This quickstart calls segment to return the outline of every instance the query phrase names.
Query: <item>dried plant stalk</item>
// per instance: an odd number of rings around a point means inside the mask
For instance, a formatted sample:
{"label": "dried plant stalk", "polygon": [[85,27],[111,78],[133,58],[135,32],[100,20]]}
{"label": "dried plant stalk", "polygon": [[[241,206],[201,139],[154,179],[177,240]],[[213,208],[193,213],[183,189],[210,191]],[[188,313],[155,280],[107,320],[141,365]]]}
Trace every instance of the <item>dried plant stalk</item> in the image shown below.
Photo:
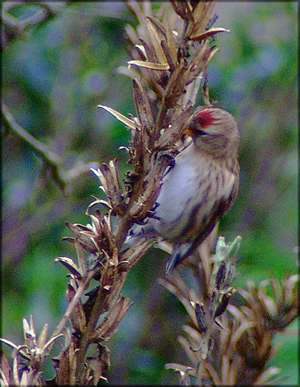
{"label": "dried plant stalk", "polygon": [[[132,134],[127,151],[132,170],[126,174],[124,191],[120,181],[116,159],[94,171],[108,200],[96,198],[86,211],[92,223],[85,225],[67,223],[75,237],[65,239],[75,244],[78,262],[68,257],[58,257],[55,262],[61,262],[70,273],[66,293],[68,308],[51,336],[47,341],[47,323],[37,339],[32,316],[29,323],[24,319],[25,344],[18,346],[6,339],[1,340],[13,348],[13,366],[3,354],[1,362],[1,378],[3,385],[44,385],[42,369],[45,358],[50,354],[54,342],[62,337],[61,352],[53,361],[55,376],[51,383],[55,385],[97,385],[100,379],[106,379],[106,373],[110,365],[110,353],[105,343],[117,329],[131,305],[130,300],[122,295],[121,291],[129,271],[152,246],[151,242],[141,241],[125,251],[121,249],[129,229],[135,222],[141,222],[152,213],[160,189],[162,177],[182,148],[182,136],[192,117],[198,94],[208,65],[217,51],[211,38],[227,29],[209,27],[215,2],[174,1],[164,5],[154,15],[151,3],[129,1],[128,5],[139,22],[137,30],[127,26],[127,33],[132,44],[132,57],[127,66],[118,70],[133,79],[133,93],[137,117],[127,117],[110,107],[99,105],[125,124]],[[264,382],[268,372],[253,366],[258,359],[264,365],[271,355],[271,342],[273,331],[283,329],[296,315],[295,277],[291,277],[283,284],[273,281],[273,287],[276,294],[272,314],[263,287],[258,292],[252,284],[250,291],[241,293],[246,301],[245,307],[241,308],[231,306],[227,308],[235,319],[231,320],[224,312],[234,291],[230,284],[233,274],[233,253],[223,241],[219,252],[220,260],[213,265],[205,243],[186,264],[191,266],[201,286],[199,294],[188,287],[176,272],[167,280],[161,280],[162,284],[176,295],[185,306],[192,322],[184,327],[189,339],[179,338],[189,358],[192,365],[169,364],[167,368],[174,368],[179,371],[182,384],[190,383],[190,375],[198,376],[198,383],[208,380],[214,384],[242,384],[249,381]],[[203,104],[210,106],[207,82],[204,82]],[[91,343],[97,346],[93,357],[86,355]],[[92,291],[86,292],[92,280],[97,284]],[[253,350],[245,354],[249,342],[253,345]],[[272,322],[272,327],[263,325],[262,321]],[[220,331],[216,322],[226,328]],[[211,348],[212,338],[216,344]],[[277,302],[281,296],[280,307]],[[281,317],[284,309],[285,318]],[[215,360],[211,361],[212,353]]]}
{"label": "dried plant stalk", "polygon": [[[253,282],[248,282],[248,290],[240,289],[236,290],[230,285],[234,278],[236,261],[235,256],[240,243],[240,236],[231,243],[226,244],[224,238],[220,237],[217,244],[216,254],[212,256],[208,253],[211,248],[211,240],[207,239],[193,256],[189,258],[185,264],[192,268],[198,287],[197,292],[186,284],[177,272],[165,279],[160,279],[160,283],[176,296],[185,307],[189,318],[189,324],[182,327],[187,337],[179,336],[178,340],[184,349],[189,360],[188,365],[173,363],[166,364],[166,368],[176,370],[179,374],[179,384],[190,385],[194,381],[199,385],[232,385],[230,386],[276,384],[283,380],[279,377],[274,377],[280,373],[280,368],[272,366],[266,368],[268,362],[275,353],[273,342],[274,337],[278,332],[282,332],[298,316],[298,295],[297,291],[298,275],[293,275],[281,281],[274,278],[260,282],[258,289]],[[235,305],[229,304],[229,300],[236,293],[240,295],[240,301]],[[203,273],[205,267],[205,280],[203,280]]]}
{"label": "dried plant stalk", "polygon": [[[30,385],[42,383],[41,369],[44,359],[50,352],[54,341],[63,335],[65,339],[60,355],[53,360],[56,374],[52,384],[97,384],[110,365],[109,351],[104,344],[116,330],[131,305],[129,299],[125,299],[121,293],[128,272],[151,247],[151,242],[141,241],[126,251],[120,251],[131,224],[141,221],[151,213],[158,195],[163,174],[181,148],[181,138],[191,116],[203,74],[216,50],[209,42],[210,37],[225,30],[221,29],[206,30],[215,3],[210,2],[195,6],[193,2],[172,2],[153,15],[151,3],[128,2],[128,4],[140,23],[136,31],[130,27],[127,31],[133,45],[132,58],[128,63],[128,68],[118,69],[133,78],[133,92],[137,116],[128,118],[110,107],[99,105],[125,124],[131,132],[131,140],[127,152],[132,169],[127,175],[123,192],[115,159],[94,170],[99,179],[107,200],[96,198],[87,211],[92,223],[85,225],[67,223],[75,237],[66,239],[74,244],[77,254],[77,263],[71,257],[58,257],[55,262],[61,262],[69,272],[70,279],[66,293],[68,308],[48,341],[46,339],[46,326],[41,334],[43,338],[36,341],[32,316],[30,324],[24,322],[25,345],[19,347],[6,340],[14,349],[14,365],[12,370],[4,357],[2,379],[6,383]],[[97,344],[97,355],[92,358],[86,356],[90,344]],[[97,284],[93,291],[85,293],[91,281],[96,280]],[[96,206],[104,207],[105,211],[93,210]],[[72,328],[65,327],[68,321]],[[26,358],[26,367],[21,366]],[[99,318],[106,312],[105,319]],[[84,294],[88,299],[83,301]]]}

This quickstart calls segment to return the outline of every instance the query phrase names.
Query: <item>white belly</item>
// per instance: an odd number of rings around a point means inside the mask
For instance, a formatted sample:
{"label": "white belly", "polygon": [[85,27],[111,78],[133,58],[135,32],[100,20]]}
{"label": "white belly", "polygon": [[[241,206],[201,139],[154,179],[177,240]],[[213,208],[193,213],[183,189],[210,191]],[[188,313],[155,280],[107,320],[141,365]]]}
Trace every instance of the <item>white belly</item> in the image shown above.
{"label": "white belly", "polygon": [[195,196],[196,192],[196,186],[195,182],[196,176],[196,172],[192,165],[178,162],[171,171],[167,174],[163,180],[163,184],[159,195],[157,201],[159,204],[156,211],[156,215],[161,219],[163,223],[173,223],[183,211],[186,207],[188,201],[191,196]]}
{"label": "white belly", "polygon": [[[155,218],[150,219],[151,225],[160,236],[173,242],[180,241],[182,232],[186,224],[191,223],[191,217],[194,217],[194,232],[199,233],[204,218],[211,212],[216,201],[230,196],[235,179],[234,176],[228,169],[225,174],[230,174],[224,179],[217,174],[221,172],[216,166],[214,160],[209,160],[196,152],[194,146],[191,145],[175,158],[175,165],[166,175],[163,179],[163,183],[157,200],[158,206],[155,212]],[[210,183],[215,180],[214,184]],[[207,193],[209,190],[209,198]]]}
{"label": "white belly", "polygon": [[192,147],[190,145],[176,158],[174,167],[168,172],[164,178],[160,193],[157,199],[158,206],[155,212],[155,216],[159,219],[151,219],[151,223],[154,229],[163,237],[170,240],[176,238],[188,220],[199,195],[199,173],[201,172],[203,178],[208,175],[204,161],[199,156],[199,154],[195,155]]}

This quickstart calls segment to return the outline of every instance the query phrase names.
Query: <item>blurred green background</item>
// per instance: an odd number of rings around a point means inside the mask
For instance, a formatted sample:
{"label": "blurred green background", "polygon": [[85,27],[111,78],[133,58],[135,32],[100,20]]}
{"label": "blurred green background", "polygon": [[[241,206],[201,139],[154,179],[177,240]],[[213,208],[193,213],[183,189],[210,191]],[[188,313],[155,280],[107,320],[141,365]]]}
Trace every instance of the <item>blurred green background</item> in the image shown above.
{"label": "blurred green background", "polygon": [[[209,66],[209,82],[211,99],[236,117],[241,133],[240,157],[241,181],[239,195],[233,208],[222,222],[220,232],[229,241],[239,235],[243,237],[235,287],[245,287],[249,279],[257,283],[273,274],[282,280],[286,272],[297,273],[297,230],[298,224],[297,89],[298,49],[297,2],[256,3],[220,2],[214,7],[218,18],[214,26],[230,29],[232,34],[218,34],[215,43],[220,49]],[[25,39],[16,39],[9,43],[2,56],[2,96],[18,123],[64,158],[65,168],[92,161],[103,163],[117,156],[122,177],[127,169],[125,152],[117,149],[128,143],[129,134],[124,126],[108,113],[97,108],[97,104],[107,105],[125,114],[135,114],[130,79],[116,72],[117,66],[126,65],[129,58],[125,29],[127,23],[137,24],[123,2],[76,3],[60,4],[56,17],[29,31]],[[91,195],[100,195],[99,182],[91,172],[83,173],[73,181],[68,195],[63,195],[53,180],[41,177],[42,161],[14,132],[3,132],[3,189],[2,336],[18,344],[22,343],[22,317],[28,318],[33,312],[37,332],[47,321],[52,332],[67,306],[64,297],[67,273],[62,265],[53,263],[55,257],[65,255],[75,257],[73,246],[61,240],[63,236],[72,236],[64,221],[86,224],[89,220],[84,211],[92,200]],[[163,275],[166,254],[153,249],[131,272],[122,293],[130,297],[134,304],[109,343],[112,361],[108,377],[111,384],[176,384],[178,380],[176,373],[164,370],[165,362],[181,362],[187,365],[187,360],[177,341],[177,337],[186,318],[183,307],[176,298],[158,284],[157,279]],[[298,370],[297,335],[283,334],[275,340],[284,345],[270,364],[283,368],[282,376],[289,377],[283,384],[298,384]],[[22,18],[36,12],[38,5],[23,4],[10,12],[14,17]],[[46,373],[49,378],[53,376],[50,366]]]}

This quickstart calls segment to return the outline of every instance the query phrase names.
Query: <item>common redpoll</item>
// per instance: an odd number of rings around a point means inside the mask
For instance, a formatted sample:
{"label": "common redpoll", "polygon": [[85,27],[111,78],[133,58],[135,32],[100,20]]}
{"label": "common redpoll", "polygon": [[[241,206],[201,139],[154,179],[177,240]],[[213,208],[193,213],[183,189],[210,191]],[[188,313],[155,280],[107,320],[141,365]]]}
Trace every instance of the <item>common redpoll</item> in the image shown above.
{"label": "common redpoll", "polygon": [[196,249],[212,231],[217,223],[227,212],[236,198],[239,182],[239,166],[237,158],[237,153],[239,141],[239,135],[236,121],[230,113],[218,108],[206,108],[196,113],[185,133],[193,139],[175,158],[173,166],[168,169],[164,175],[153,215],[147,219],[143,225],[134,225],[131,229],[127,238],[126,243],[130,245],[138,238],[154,238],[170,242],[173,246],[172,257],[167,261],[166,274],[174,268]]}

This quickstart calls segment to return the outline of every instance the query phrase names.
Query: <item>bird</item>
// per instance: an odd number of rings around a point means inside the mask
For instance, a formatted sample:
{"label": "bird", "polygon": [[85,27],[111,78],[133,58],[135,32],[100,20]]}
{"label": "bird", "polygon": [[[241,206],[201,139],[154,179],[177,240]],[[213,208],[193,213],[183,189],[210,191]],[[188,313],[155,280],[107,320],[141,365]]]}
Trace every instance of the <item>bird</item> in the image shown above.
{"label": "bird", "polygon": [[184,133],[187,139],[187,144],[180,153],[175,156],[174,161],[163,177],[161,187],[154,208],[152,216],[147,217],[143,224],[134,224],[130,230],[125,241],[129,246],[135,243],[138,238],[164,240],[172,244],[173,248],[172,254],[166,265],[165,274],[169,273],[196,249],[211,233],[215,226],[231,207],[237,195],[239,184],[239,177],[238,148],[240,138],[237,123],[233,116],[228,112],[220,108],[211,107],[197,109],[193,115],[187,128]]}

